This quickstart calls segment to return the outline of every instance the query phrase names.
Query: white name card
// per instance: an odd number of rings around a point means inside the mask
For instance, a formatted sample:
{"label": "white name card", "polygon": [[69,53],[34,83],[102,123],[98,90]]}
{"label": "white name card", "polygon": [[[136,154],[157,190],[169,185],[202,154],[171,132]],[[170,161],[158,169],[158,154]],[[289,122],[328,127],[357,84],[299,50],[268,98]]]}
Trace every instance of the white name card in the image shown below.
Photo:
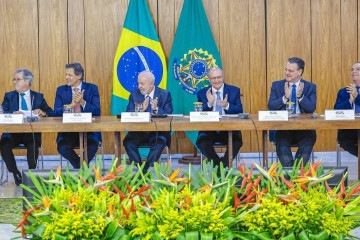
{"label": "white name card", "polygon": [[288,121],[288,112],[286,111],[259,111],[258,113],[259,121]]}
{"label": "white name card", "polygon": [[92,121],[92,113],[87,113],[83,112],[81,113],[63,113],[63,123],[91,123]]}
{"label": "white name card", "polygon": [[150,122],[150,113],[148,112],[122,112],[121,115],[121,122]]}
{"label": "white name card", "polygon": [[351,110],[325,110],[325,120],[354,120],[355,118],[355,114],[353,109],[349,109]]}
{"label": "white name card", "polygon": [[190,112],[190,122],[218,122],[219,120],[219,112],[215,111],[206,111],[202,112],[198,111],[200,112]]}
{"label": "white name card", "polygon": [[24,118],[23,114],[0,114],[0,124],[23,124],[24,122]]}

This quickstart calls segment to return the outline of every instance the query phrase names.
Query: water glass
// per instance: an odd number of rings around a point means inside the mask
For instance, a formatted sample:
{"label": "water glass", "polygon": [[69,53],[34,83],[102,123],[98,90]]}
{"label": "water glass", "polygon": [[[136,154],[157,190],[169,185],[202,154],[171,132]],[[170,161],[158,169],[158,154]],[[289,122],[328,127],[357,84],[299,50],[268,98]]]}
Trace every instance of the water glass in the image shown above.
{"label": "water glass", "polygon": [[135,102],[135,112],[141,112],[143,108],[143,104],[140,102]]}
{"label": "water glass", "polygon": [[3,114],[3,108],[1,104],[0,107],[0,114]]}
{"label": "water glass", "polygon": [[202,103],[203,102],[194,102],[194,111],[197,112],[201,112],[203,110]]}
{"label": "water glass", "polygon": [[286,110],[288,111],[288,115],[290,118],[294,110],[294,103],[287,103],[286,106]]}
{"label": "water glass", "polygon": [[64,105],[63,108],[63,113],[73,113],[74,111],[74,109],[72,105]]}

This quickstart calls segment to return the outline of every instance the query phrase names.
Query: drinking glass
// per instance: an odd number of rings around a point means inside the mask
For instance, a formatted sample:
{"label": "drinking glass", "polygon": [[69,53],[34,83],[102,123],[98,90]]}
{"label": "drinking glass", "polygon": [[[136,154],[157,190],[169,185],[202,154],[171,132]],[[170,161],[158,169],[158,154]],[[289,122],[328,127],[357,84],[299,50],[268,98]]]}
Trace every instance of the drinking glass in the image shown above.
{"label": "drinking glass", "polygon": [[73,109],[72,105],[64,105],[63,108],[63,113],[73,113],[74,111],[74,107]]}
{"label": "drinking glass", "polygon": [[203,110],[202,106],[202,102],[194,102],[194,111],[197,112],[201,112]]}
{"label": "drinking glass", "polygon": [[3,108],[1,104],[0,107],[0,114],[3,114]]}
{"label": "drinking glass", "polygon": [[286,109],[288,112],[288,117],[292,117],[291,116],[294,110],[294,103],[287,103],[286,105]]}
{"label": "drinking glass", "polygon": [[135,105],[135,112],[141,112],[143,108],[143,106],[142,102],[136,102]]}

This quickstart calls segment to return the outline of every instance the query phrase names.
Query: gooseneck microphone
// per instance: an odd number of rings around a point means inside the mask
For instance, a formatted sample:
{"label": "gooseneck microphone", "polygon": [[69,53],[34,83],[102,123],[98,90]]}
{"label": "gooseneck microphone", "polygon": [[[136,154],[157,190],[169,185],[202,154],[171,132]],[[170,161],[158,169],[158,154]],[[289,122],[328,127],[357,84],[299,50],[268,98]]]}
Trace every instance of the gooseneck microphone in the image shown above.
{"label": "gooseneck microphone", "polygon": [[28,121],[26,122],[33,122],[38,121],[39,117],[38,119],[38,116],[33,116],[33,109],[34,95],[31,97],[31,106],[30,117],[28,116],[26,120]]}

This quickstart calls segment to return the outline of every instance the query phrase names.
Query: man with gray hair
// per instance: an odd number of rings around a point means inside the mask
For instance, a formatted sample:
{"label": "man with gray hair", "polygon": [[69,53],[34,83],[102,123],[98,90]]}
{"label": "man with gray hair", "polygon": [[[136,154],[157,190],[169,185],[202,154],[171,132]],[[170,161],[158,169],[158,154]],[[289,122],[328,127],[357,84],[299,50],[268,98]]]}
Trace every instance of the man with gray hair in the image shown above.
{"label": "man with gray hair", "polygon": [[[129,101],[126,112],[135,112],[135,103],[141,103],[143,112],[149,111],[152,114],[164,115],[165,114],[171,114],[173,110],[172,104],[172,100],[170,92],[159,88],[155,86],[155,77],[152,72],[146,70],[139,73],[138,78],[138,89],[134,91],[130,94]],[[151,165],[159,158],[166,145],[170,147],[171,139],[171,135],[169,131],[151,132],[129,132],[123,142],[123,144],[129,157],[130,161],[133,161],[137,164],[141,164],[141,158],[138,149],[139,146],[143,144],[150,146],[150,151],[147,157],[147,160],[142,172],[146,172]]]}
{"label": "man with gray hair", "polygon": [[[10,92],[5,93],[4,99],[2,103],[4,113],[22,114],[26,111],[32,111],[32,114],[44,117],[52,113],[52,109],[48,105],[42,93],[33,91],[30,89],[34,79],[33,75],[28,69],[17,69],[12,80],[15,90]],[[9,171],[13,173],[16,185],[19,185],[22,181],[21,173],[19,171],[17,167],[12,149],[20,144],[24,144],[27,149],[27,158],[29,169],[35,169],[37,165],[38,153],[39,146],[41,145],[41,133],[4,133],[1,138],[0,142],[1,153],[4,160]]]}

